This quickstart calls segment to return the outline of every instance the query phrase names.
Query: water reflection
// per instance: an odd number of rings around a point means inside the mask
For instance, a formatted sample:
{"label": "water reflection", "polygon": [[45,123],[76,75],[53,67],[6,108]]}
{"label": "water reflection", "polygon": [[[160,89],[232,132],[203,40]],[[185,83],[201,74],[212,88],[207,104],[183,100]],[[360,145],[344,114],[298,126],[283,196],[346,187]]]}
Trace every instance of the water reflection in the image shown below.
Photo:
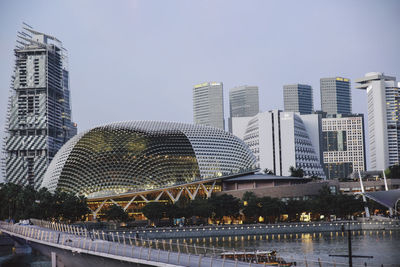
{"label": "water reflection", "polygon": [[[253,235],[237,236],[215,237],[196,239],[194,244],[200,247],[214,248],[229,248],[238,251],[249,250],[247,251],[262,250],[277,250],[280,255],[288,260],[295,259],[299,264],[299,266],[305,266],[305,259],[317,262],[319,257],[321,261],[332,262],[347,264],[348,258],[337,258],[329,257],[329,254],[347,255],[348,251],[347,242],[347,233],[343,232],[326,232],[324,233],[282,234]],[[373,256],[373,259],[366,259],[354,258],[354,266],[359,265],[363,267],[365,263],[369,266],[379,266],[382,264],[385,266],[400,266],[400,255],[399,251],[400,245],[400,231],[396,230],[384,231],[352,231],[352,247],[354,255],[366,255]],[[331,266],[325,264],[322,266]],[[173,240],[174,243],[178,240]]]}

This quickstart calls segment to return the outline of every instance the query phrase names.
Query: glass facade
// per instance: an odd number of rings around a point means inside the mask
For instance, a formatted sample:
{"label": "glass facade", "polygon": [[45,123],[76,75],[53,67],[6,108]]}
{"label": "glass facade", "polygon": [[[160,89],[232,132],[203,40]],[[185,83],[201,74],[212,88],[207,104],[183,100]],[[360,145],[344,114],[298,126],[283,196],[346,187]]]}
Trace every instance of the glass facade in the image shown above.
{"label": "glass facade", "polygon": [[140,191],[163,188],[205,179],[213,178],[246,172],[255,168],[255,158],[248,148],[241,140],[226,132],[212,127],[175,123],[143,121],[141,122],[133,122],[115,123],[95,128],[80,134],[69,141],[58,153],[46,173],[42,187],[46,187],[51,191],[59,190],[91,196],[111,195],[135,191]]}

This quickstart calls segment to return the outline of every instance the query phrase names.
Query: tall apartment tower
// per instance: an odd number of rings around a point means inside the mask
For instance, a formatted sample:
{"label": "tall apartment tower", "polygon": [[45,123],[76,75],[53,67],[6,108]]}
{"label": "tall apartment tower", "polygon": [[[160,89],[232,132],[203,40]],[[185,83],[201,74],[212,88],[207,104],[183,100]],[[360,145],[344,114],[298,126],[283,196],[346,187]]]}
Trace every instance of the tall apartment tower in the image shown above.
{"label": "tall apartment tower", "polygon": [[6,136],[4,146],[5,158],[3,164],[6,181],[22,185],[32,185],[36,189],[40,187],[46,169],[50,162],[62,145],[77,133],[76,124],[71,121],[71,115],[67,51],[62,47],[62,43],[55,37],[34,30],[24,23],[23,30],[17,34],[17,44],[14,51],[15,57],[15,66],[11,84],[6,126]]}
{"label": "tall apartment tower", "polygon": [[368,99],[368,120],[369,136],[370,162],[372,170],[382,170],[399,163],[399,159],[400,121],[399,123],[400,109],[399,105],[400,101],[400,83],[396,81],[396,77],[387,76],[382,73],[376,72],[366,73],[365,77],[356,80],[357,85],[356,88],[366,90]]}
{"label": "tall apartment tower", "polygon": [[284,110],[288,112],[298,112],[301,114],[311,114],[313,111],[313,91],[311,85],[299,84],[293,84],[289,85],[283,85],[284,103]]}
{"label": "tall apartment tower", "polygon": [[230,116],[229,121],[229,131],[232,132],[232,118],[243,117],[252,117],[259,113],[259,91],[257,86],[251,86],[243,85],[245,86],[240,86],[232,88],[229,93]]}
{"label": "tall apartment tower", "polygon": [[214,127],[219,128],[224,130],[224,117],[223,94],[223,82],[206,82],[201,84],[195,85],[193,89],[193,115],[195,124],[201,124]]}
{"label": "tall apartment tower", "polygon": [[321,107],[322,111],[328,114],[351,114],[352,112],[351,94],[350,87],[350,80],[346,78],[340,77],[335,77],[331,78],[320,78]]}

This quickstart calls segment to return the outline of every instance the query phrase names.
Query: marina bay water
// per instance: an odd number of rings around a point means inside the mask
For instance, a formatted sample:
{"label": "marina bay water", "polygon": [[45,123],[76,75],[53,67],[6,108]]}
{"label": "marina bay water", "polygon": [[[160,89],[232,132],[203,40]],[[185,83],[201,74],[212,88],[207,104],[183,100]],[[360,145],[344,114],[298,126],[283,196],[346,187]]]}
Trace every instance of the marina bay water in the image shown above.
{"label": "marina bay water", "polygon": [[[329,254],[344,255],[348,254],[347,232],[325,232],[323,233],[283,234],[255,235],[194,238],[167,240],[173,243],[180,243],[184,242],[200,247],[204,246],[210,248],[214,247],[218,254],[220,249],[240,251],[271,250],[276,250],[281,257],[288,261],[296,261],[297,266],[320,266],[318,260],[319,258],[322,266],[348,266],[348,258],[340,257],[330,257]],[[400,266],[400,230],[386,230],[372,231],[369,230],[365,231],[352,231],[352,245],[353,255],[373,256],[373,259],[359,258],[353,258],[353,266],[396,266]],[[15,254],[11,246],[0,246],[0,266],[50,266],[50,259],[33,250],[31,254]]]}
{"label": "marina bay water", "polygon": [[[7,245],[2,245],[0,248],[0,267],[51,267],[51,263],[50,258],[47,257],[34,250],[30,253],[26,254],[16,254],[14,251],[13,246]],[[1,239],[1,234],[0,237]]]}
{"label": "marina bay water", "polygon": [[[330,254],[343,255],[347,255],[348,251],[348,246],[347,233],[341,232],[327,232],[323,233],[287,234],[238,236],[211,238],[197,238],[187,239],[184,241],[201,246],[230,249],[237,251],[274,250],[287,261],[296,261],[297,266],[319,266],[318,259],[320,259],[322,266],[334,266],[333,261],[338,266],[348,266],[348,257],[331,257]],[[400,266],[400,230],[391,230],[371,231],[352,231],[352,247],[353,255],[373,256],[373,259],[361,258],[353,258],[353,266],[371,266]],[[183,242],[181,238],[178,242]],[[173,243],[178,240],[172,240]]]}

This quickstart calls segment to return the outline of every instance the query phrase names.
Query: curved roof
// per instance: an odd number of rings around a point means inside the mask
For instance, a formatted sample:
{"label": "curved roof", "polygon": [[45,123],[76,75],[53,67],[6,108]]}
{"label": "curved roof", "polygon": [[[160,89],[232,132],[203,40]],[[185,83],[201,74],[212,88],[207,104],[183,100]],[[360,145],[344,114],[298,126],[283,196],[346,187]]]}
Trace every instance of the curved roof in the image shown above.
{"label": "curved roof", "polygon": [[368,192],[364,193],[365,196],[369,198],[374,200],[384,206],[390,208],[394,208],[395,204],[400,200],[400,189],[393,189],[395,190],[382,191]]}
{"label": "curved roof", "polygon": [[52,161],[43,180],[42,187],[46,187],[53,192],[57,189],[79,194],[90,196],[107,193],[113,194],[161,188],[196,181],[246,172],[255,168],[255,157],[244,142],[227,132],[213,127],[181,123],[149,121],[129,121],[127,122],[117,122],[97,127],[77,135],[70,140],[61,148]]}

